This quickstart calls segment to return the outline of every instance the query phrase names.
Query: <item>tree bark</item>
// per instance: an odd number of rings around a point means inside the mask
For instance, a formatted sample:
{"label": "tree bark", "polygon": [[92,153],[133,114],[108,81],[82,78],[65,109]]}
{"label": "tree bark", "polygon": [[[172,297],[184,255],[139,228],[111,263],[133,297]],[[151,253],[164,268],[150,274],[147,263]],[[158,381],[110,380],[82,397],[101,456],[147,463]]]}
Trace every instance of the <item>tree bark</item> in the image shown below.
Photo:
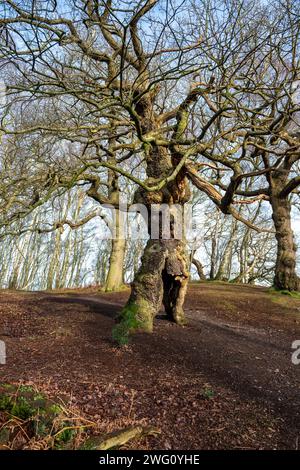
{"label": "tree bark", "polygon": [[[175,227],[179,213],[177,207],[183,208],[184,204],[190,199],[190,192],[185,169],[181,169],[174,180],[164,185],[160,191],[147,191],[140,187],[135,193],[134,202],[143,205],[147,210],[149,219],[154,205],[163,205],[168,206],[172,215],[169,222],[169,236],[165,236],[159,213],[155,218],[147,220],[150,237],[142,257],[141,266],[134,279],[130,297],[121,315],[121,322],[126,323],[126,314],[129,310],[134,313],[138,324],[132,329],[138,329],[148,332],[152,332],[154,319],[163,304],[168,318],[180,325],[186,324],[183,306],[189,276],[188,259],[185,250],[185,241],[176,234]],[[182,157],[181,152],[174,146],[170,149],[153,142],[144,142],[144,152],[147,178],[145,182],[148,186],[154,186],[164,178],[168,177],[179,163]],[[154,88],[152,93],[144,93],[150,84],[148,72],[142,67],[140,78],[140,89],[136,89],[138,98],[135,104],[135,112],[140,118],[140,127],[143,135],[159,131],[161,126],[154,111],[155,94],[160,90]],[[190,99],[176,115],[177,125],[173,136],[175,140],[180,139],[187,125],[187,107],[190,103]],[[152,236],[153,223],[158,229],[157,236]]]}
{"label": "tree bark", "polygon": [[137,313],[136,317],[139,324],[139,329],[149,332],[153,331],[153,321],[163,304],[168,318],[178,324],[183,325],[186,323],[183,306],[189,276],[187,256],[185,252],[185,245],[183,241],[179,240],[172,240],[149,239],[143,255],[141,266],[132,284],[132,291],[127,306],[136,306]]}
{"label": "tree bark", "polygon": [[276,230],[277,250],[277,255],[275,269],[274,285],[276,289],[292,291],[298,291],[300,287],[300,281],[296,272],[296,252],[297,248],[294,239],[291,223],[291,205],[288,198],[282,197],[275,191],[273,191],[270,200],[273,212],[272,216]]}
{"label": "tree bark", "polygon": [[209,278],[213,281],[215,277],[216,265],[218,248],[217,239],[219,235],[219,213],[217,213],[217,216],[214,228],[212,233],[211,240],[211,250],[210,263],[210,267]]}
{"label": "tree bark", "polygon": [[115,211],[115,233],[113,237],[109,262],[109,268],[107,277],[105,285],[105,291],[116,291],[120,289],[123,284],[124,264],[126,242],[124,236],[122,232],[122,215],[117,208]]}
{"label": "tree bark", "polygon": [[[109,267],[105,285],[105,291],[118,291],[124,283],[124,264],[126,244],[124,229],[124,214],[117,207],[113,211],[113,223],[111,227],[112,240],[111,249],[109,260]],[[114,171],[108,171],[109,199],[112,203],[120,202],[120,198],[121,194],[119,184],[119,177]],[[110,161],[112,164],[116,164],[116,158],[113,152]],[[116,142],[114,138],[111,141],[111,145],[115,145]],[[111,121],[112,129],[114,126],[114,120]]]}
{"label": "tree bark", "polygon": [[215,280],[226,281],[230,281],[231,269],[233,249],[237,239],[237,221],[234,219],[231,226],[230,237],[227,243],[220,262],[219,266],[218,271],[215,277]]}
{"label": "tree bark", "polygon": [[[152,212],[153,205],[167,205],[174,218],[171,217],[169,227],[169,237],[165,238],[161,219],[159,214],[147,221],[150,238],[145,248],[140,267],[132,284],[131,295],[119,319],[124,319],[128,310],[135,311],[138,324],[137,329],[149,332],[153,332],[153,320],[160,310],[162,302],[168,318],[181,326],[186,323],[183,306],[189,276],[188,259],[185,248],[185,240],[176,235],[175,225],[179,207],[183,216],[183,207],[190,197],[190,193],[186,176],[183,171],[178,174],[176,179],[157,192],[147,192],[142,189],[138,189],[135,194],[134,202],[145,205],[149,216]],[[148,184],[154,183],[171,172],[174,163],[166,149],[151,146],[150,153],[146,153]],[[159,227],[158,238],[151,238],[151,228],[153,224]]]}

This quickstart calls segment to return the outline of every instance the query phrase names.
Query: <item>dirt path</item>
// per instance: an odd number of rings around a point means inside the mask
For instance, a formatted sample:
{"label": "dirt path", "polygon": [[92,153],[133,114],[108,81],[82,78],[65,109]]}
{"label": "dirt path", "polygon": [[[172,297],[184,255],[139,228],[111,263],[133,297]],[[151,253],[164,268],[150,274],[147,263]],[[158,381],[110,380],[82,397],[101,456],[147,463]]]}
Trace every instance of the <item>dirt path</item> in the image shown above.
{"label": "dirt path", "polygon": [[[191,287],[185,304],[190,326],[183,329],[164,320],[163,315],[156,320],[154,335],[137,334],[129,348],[119,351],[111,341],[113,318],[126,299],[128,293],[94,295],[78,294],[1,294],[0,314],[4,321],[0,337],[6,340],[8,351],[8,364],[0,369],[4,380],[29,380],[44,386],[46,381],[50,390],[62,390],[72,394],[72,400],[91,416],[107,421],[113,429],[134,422],[145,422],[157,425],[163,430],[161,437],[148,439],[142,447],[154,448],[297,448],[300,435],[300,367],[291,363],[291,343],[300,337],[300,302],[292,299],[273,298],[263,290],[233,286],[202,285]],[[12,310],[8,316],[7,307]]]}
{"label": "dirt path", "polygon": [[[189,321],[189,326],[178,333],[178,328],[169,331],[171,341],[167,345],[164,353],[175,355],[180,350],[186,366],[190,368],[191,372],[204,371],[221,385],[225,385],[236,390],[242,395],[257,398],[276,409],[284,414],[291,414],[295,422],[300,421],[300,372],[291,361],[292,350],[291,345],[296,338],[292,332],[291,336],[284,330],[265,329],[225,322],[211,318],[203,311],[188,309],[187,314]],[[96,304],[99,309],[103,310],[110,306],[112,313],[116,313],[124,303],[91,296],[81,296],[79,300],[87,303]],[[174,343],[175,349],[169,347]]]}

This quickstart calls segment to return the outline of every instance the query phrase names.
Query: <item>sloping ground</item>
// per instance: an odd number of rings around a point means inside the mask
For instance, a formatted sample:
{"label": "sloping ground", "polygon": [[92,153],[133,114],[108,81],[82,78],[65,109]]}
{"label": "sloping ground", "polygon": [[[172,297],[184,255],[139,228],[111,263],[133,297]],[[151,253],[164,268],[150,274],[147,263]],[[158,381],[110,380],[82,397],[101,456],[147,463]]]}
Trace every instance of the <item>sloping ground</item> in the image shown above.
{"label": "sloping ground", "polygon": [[126,300],[129,291],[113,294],[96,293],[92,290],[86,291],[57,293],[27,293],[0,291],[0,339],[5,340],[7,348],[7,365],[0,366],[1,382],[31,382],[50,395],[67,397],[71,405],[79,408],[86,417],[96,423],[100,431],[107,432],[135,424],[153,425],[161,429],[161,435],[129,443],[131,448],[164,449],[275,449],[282,448],[297,449],[300,435],[300,367],[291,363],[291,343],[300,338],[300,301],[286,296],[272,294],[261,288],[211,283],[191,284],[185,305],[190,326],[182,328],[165,321],[163,315],[156,320],[154,335],[137,334],[128,348],[117,349],[111,339],[111,330],[114,324],[113,318]]}

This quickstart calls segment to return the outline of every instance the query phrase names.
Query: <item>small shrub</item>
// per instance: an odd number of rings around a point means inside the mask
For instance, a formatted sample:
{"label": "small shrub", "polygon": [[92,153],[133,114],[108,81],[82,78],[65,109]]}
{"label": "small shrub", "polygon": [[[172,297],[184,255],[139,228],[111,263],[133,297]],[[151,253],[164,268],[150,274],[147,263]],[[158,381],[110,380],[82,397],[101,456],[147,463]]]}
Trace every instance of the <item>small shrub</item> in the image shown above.
{"label": "small shrub", "polygon": [[11,409],[11,414],[15,417],[19,418],[23,420],[27,420],[35,414],[36,410],[32,407],[30,402],[24,397],[20,396],[16,398],[16,402],[13,405]]}
{"label": "small shrub", "polygon": [[76,435],[76,430],[71,428],[72,424],[68,422],[63,422],[61,425],[63,429],[55,436],[55,446],[56,448],[60,448],[64,446],[64,444],[65,444],[71,441]]}
{"label": "small shrub", "polygon": [[[76,415],[74,419],[72,411],[54,402],[31,387],[14,385],[10,387],[0,383],[0,417],[2,425],[0,436],[0,444],[6,448],[18,449],[25,445],[25,449],[53,449],[74,448],[77,441],[81,439],[85,428],[89,426],[81,425],[83,420]],[[26,443],[15,438],[19,431],[27,438]]]}

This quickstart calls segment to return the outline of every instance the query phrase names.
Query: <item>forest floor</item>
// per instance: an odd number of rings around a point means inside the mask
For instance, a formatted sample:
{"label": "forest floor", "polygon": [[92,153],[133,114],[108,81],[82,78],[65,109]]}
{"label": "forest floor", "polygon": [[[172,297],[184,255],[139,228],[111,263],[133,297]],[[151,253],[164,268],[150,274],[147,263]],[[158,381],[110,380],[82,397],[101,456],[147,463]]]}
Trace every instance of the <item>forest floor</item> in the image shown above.
{"label": "forest floor", "polygon": [[93,290],[36,293],[9,291],[0,291],[0,339],[5,341],[7,350],[7,364],[0,366],[0,381],[8,383],[31,383],[55,396],[62,396],[91,420],[100,424],[99,430],[109,431],[140,423],[159,427],[161,434],[130,443],[126,448],[159,449],[298,449],[300,433],[300,366],[291,364],[292,342],[300,339],[300,301],[287,296],[271,293],[264,288],[212,283],[190,284],[185,306],[189,326],[182,328],[166,321],[163,314],[156,319],[154,334],[137,334],[128,346],[122,349],[117,348],[111,338],[114,317],[126,300],[129,290],[118,293],[100,293]]}

